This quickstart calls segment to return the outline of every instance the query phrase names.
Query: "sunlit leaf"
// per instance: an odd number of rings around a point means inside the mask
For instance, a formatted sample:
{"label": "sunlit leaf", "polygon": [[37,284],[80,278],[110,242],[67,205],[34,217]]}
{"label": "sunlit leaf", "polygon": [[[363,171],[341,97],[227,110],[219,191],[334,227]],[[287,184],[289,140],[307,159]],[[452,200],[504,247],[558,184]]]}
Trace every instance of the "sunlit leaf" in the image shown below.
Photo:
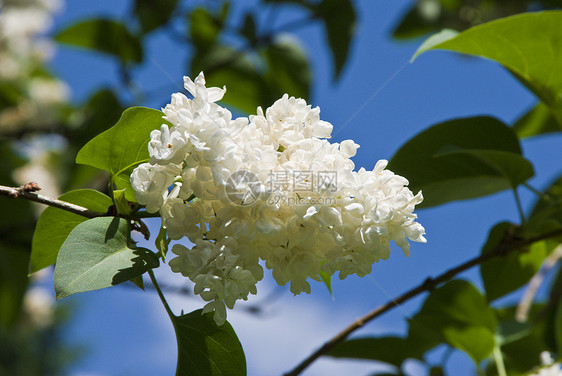
{"label": "sunlit leaf", "polygon": [[197,310],[188,314],[172,318],[178,342],[178,362],[176,375],[187,376],[203,375],[208,376],[246,376],[246,360],[241,344],[232,326],[227,321],[219,327],[213,319],[213,313],[201,314],[202,310]]}
{"label": "sunlit leaf", "polygon": [[415,192],[422,191],[425,199],[419,207],[428,207],[442,204],[451,201],[467,199],[483,196],[513,187],[523,182],[533,176],[533,169],[531,163],[522,157],[519,141],[512,129],[496,119],[489,117],[475,117],[448,121],[433,126],[415,136],[400,148],[390,161],[388,167],[391,171],[406,177],[410,183],[410,189]]}
{"label": "sunlit leaf", "polygon": [[[33,237],[32,248],[29,271],[31,273],[35,272],[55,263],[60,248],[72,230],[79,224],[87,220],[86,217],[53,207],[47,207],[41,215],[37,223]],[[97,191],[89,189],[82,189],[68,192],[58,198],[61,200],[79,205],[100,213],[105,213],[112,204],[111,198]]]}
{"label": "sunlit leaf", "polygon": [[562,40],[562,11],[544,11],[533,13],[527,13],[497,20],[471,28],[459,34],[448,31],[444,31],[428,39],[415,53],[414,58],[429,50],[440,49],[478,56],[494,60],[501,64],[551,108],[558,122],[562,125],[562,75],[558,74],[562,69],[562,51],[559,47]]}
{"label": "sunlit leaf", "polygon": [[167,237],[167,232],[165,227],[161,225],[161,227],[158,234],[156,239],[155,240],[155,245],[157,249],[159,251],[159,255],[164,261],[168,250],[168,248],[171,241],[171,239]]}
{"label": "sunlit leaf", "polygon": [[520,118],[513,126],[513,128],[519,138],[524,138],[562,131],[562,124],[558,123],[552,111],[548,106],[541,102],[539,104]]}
{"label": "sunlit leaf", "polygon": [[98,217],[86,221],[76,226],[71,232],[61,247],[57,259],[54,276],[55,292],[58,299],[77,293],[105,288],[130,280],[141,275],[149,269],[158,266],[158,257],[148,249],[131,247],[129,239],[129,225],[127,220],[115,217]]}
{"label": "sunlit leaf", "polygon": [[150,139],[151,130],[159,129],[162,124],[170,124],[162,119],[163,113],[157,110],[141,107],[133,107],[124,111],[118,122],[111,128],[97,136],[85,145],[79,152],[76,158],[76,163],[92,166],[109,172],[117,189],[126,189],[126,199],[132,202],[136,202],[129,181],[129,177],[133,169],[143,162],[148,162],[149,158],[147,145]]}
{"label": "sunlit leaf", "polygon": [[92,19],[79,22],[68,27],[58,33],[55,38],[60,43],[93,50],[109,54],[115,56],[124,61],[141,62],[143,53],[140,41],[134,36],[131,33],[124,24],[114,20],[104,19]]}

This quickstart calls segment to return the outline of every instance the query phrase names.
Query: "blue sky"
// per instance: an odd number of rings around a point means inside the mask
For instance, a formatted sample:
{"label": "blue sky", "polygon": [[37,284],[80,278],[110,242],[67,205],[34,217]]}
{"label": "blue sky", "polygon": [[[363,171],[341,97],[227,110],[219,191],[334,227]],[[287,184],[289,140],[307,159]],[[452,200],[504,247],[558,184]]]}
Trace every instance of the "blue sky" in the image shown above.
{"label": "blue sky", "polygon": [[[333,142],[351,139],[362,145],[354,159],[357,167],[372,168],[378,159],[389,159],[400,146],[417,133],[433,124],[453,118],[485,114],[495,116],[509,123],[533,105],[535,98],[499,66],[489,61],[460,57],[446,52],[432,52],[422,56],[413,64],[407,63],[422,40],[399,42],[390,39],[390,32],[402,13],[412,4],[411,0],[379,1],[356,1],[359,18],[359,25],[348,63],[339,81],[332,81],[331,58],[325,46],[321,29],[317,26],[308,26],[296,32],[311,60],[315,77],[311,105],[321,107],[321,118],[334,124]],[[293,297],[285,286],[276,300],[264,303],[265,314],[255,317],[242,310],[229,312],[229,319],[239,336],[246,351],[249,375],[278,375],[291,368],[322,343],[361,315],[419,283],[478,254],[491,225],[503,220],[517,221],[518,217],[512,193],[504,192],[480,199],[450,204],[417,212],[427,232],[428,244],[413,244],[409,259],[395,246],[389,260],[377,263],[371,276],[333,281],[334,301],[322,284],[312,283],[312,294]],[[155,294],[124,287],[116,287],[67,298],[78,305],[77,315],[67,334],[68,340],[88,344],[91,352],[73,370],[74,376],[115,375],[172,375],[175,368],[175,342],[171,325]],[[150,39],[146,63],[134,78],[146,89],[160,89],[147,105],[157,108],[166,103],[182,81],[186,52],[160,33]],[[60,47],[52,63],[52,69],[70,84],[75,101],[82,101],[95,89],[103,85],[117,86],[118,78],[114,62],[109,58],[82,51]],[[556,177],[562,159],[561,136],[525,140],[523,147],[525,156],[535,163],[536,177],[530,182],[541,189]],[[78,19],[100,15],[125,16],[129,1],[82,0],[67,3],[56,19],[55,30]],[[423,300],[418,298],[369,324],[355,335],[382,334],[404,334],[407,328],[405,317],[414,315]],[[368,374],[376,369],[374,363],[321,360],[303,374],[310,375]],[[170,303],[176,312],[197,309],[203,305],[201,299],[169,294]],[[455,375],[473,375],[475,370],[467,356],[457,353],[448,362]],[[259,294],[249,302],[258,302],[276,288],[268,273],[258,286]],[[163,265],[157,273],[161,279],[179,287],[187,282]],[[461,275],[481,286],[477,268]],[[534,198],[529,192],[521,190],[525,208],[529,208]],[[408,368],[417,374],[424,375],[423,369],[413,361]],[[235,8],[237,12],[252,5],[241,1]],[[517,296],[509,296],[501,302],[517,301]],[[281,17],[295,16],[290,8]],[[152,223],[152,233],[157,233],[157,224]]]}

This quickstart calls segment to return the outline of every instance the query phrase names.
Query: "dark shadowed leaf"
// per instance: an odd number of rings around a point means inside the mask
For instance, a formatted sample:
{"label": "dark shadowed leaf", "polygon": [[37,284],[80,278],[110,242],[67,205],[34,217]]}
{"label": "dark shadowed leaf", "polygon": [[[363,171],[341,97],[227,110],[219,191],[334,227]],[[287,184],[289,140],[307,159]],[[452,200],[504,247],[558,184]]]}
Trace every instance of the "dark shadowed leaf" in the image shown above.
{"label": "dark shadowed leaf", "polygon": [[418,37],[426,34],[434,30],[435,26],[428,22],[427,22],[425,18],[421,15],[417,3],[407,12],[401,20],[398,25],[393,32],[393,37],[400,39],[404,39]]}
{"label": "dark shadowed leaf", "polygon": [[159,263],[156,255],[146,248],[135,248],[129,245],[129,225],[126,219],[114,217],[98,217],[86,221],[76,226],[61,246],[57,259],[54,276],[55,289],[57,300],[76,293],[106,288],[133,279],[141,275],[149,269],[157,267]]}
{"label": "dark shadowed leaf", "polygon": [[[480,270],[486,292],[486,297],[488,301],[492,301],[514,291],[529,282],[530,278],[539,270],[544,260],[553,249],[553,245],[546,241],[541,241],[533,244],[524,252],[512,252],[507,256],[486,261],[481,265]],[[485,246],[482,253],[485,253]]]}
{"label": "dark shadowed leaf", "polygon": [[268,106],[275,98],[264,95],[267,91],[263,78],[250,57],[250,55],[236,50],[230,47],[222,45],[214,45],[212,48],[201,50],[195,55],[191,63],[191,69],[192,75],[197,75],[199,72],[204,71],[207,84],[208,87],[213,86],[220,87],[227,86],[227,91],[223,99],[224,102],[229,104],[244,112],[251,113],[255,113],[256,109],[259,105]]}
{"label": "dark shadowed leaf", "polygon": [[463,280],[454,280],[431,292],[420,311],[410,320],[410,326],[414,322],[418,330],[423,330],[429,335],[448,343],[452,346],[465,352],[477,363],[486,358],[491,354],[495,344],[494,335],[496,331],[497,321],[493,311],[488,305],[484,297],[471,283]]}
{"label": "dark shadowed leaf", "polygon": [[178,3],[178,0],[161,0],[157,1],[149,0],[135,0],[135,12],[139,20],[143,33],[147,33],[155,29],[168,23]]}
{"label": "dark shadowed leaf", "polygon": [[[47,207],[41,215],[37,223],[33,237],[32,248],[29,271],[31,273],[42,269],[55,263],[58,255],[59,249],[70,233],[77,225],[87,220],[87,218],[64,210],[53,207]],[[100,213],[106,213],[108,209],[112,204],[111,198],[97,191],[89,189],[82,189],[68,192],[58,198],[61,200],[79,205]]]}
{"label": "dark shadowed leaf", "polygon": [[[525,376],[529,375],[529,371],[537,365],[542,351],[549,350],[542,338],[542,333],[545,329],[543,323],[538,323],[534,322],[535,316],[545,308],[541,305],[533,305],[530,310],[529,320],[523,323],[515,321],[515,313],[518,306],[509,306],[495,311],[499,321],[497,336],[498,341],[501,346],[501,350],[504,362],[509,375],[520,376]],[[497,375],[497,369],[492,361],[488,367],[487,375]]]}
{"label": "dark shadowed leaf", "polygon": [[562,39],[562,11],[544,11],[533,13],[527,13],[497,20],[471,28],[459,34],[449,30],[444,31],[429,38],[415,53],[414,58],[429,50],[440,49],[478,56],[494,60],[501,64],[551,108],[558,122],[562,125],[562,75],[558,74],[562,69],[562,60],[560,46]]}
{"label": "dark shadowed leaf", "polygon": [[311,79],[311,73],[307,57],[303,49],[293,40],[286,38],[280,38],[265,50],[265,55],[268,66],[268,70],[264,79],[268,81],[269,91],[276,94],[275,96],[279,98],[286,93],[292,96],[308,100],[309,96]]}
{"label": "dark shadowed leaf", "polygon": [[356,16],[353,4],[350,0],[324,0],[319,3],[314,11],[323,21],[326,30],[326,34],[333,58],[336,78],[339,76],[347,60],[354,34],[356,25]]}
{"label": "dark shadowed leaf", "polygon": [[435,125],[417,135],[402,146],[389,162],[388,168],[396,173],[406,177],[410,182],[410,188],[415,192],[422,190],[425,199],[419,207],[428,207],[442,204],[451,201],[467,199],[483,196],[513,187],[534,176],[531,163],[522,157],[519,141],[512,129],[496,119],[489,117],[476,117],[448,121]]}
{"label": "dark shadowed leaf", "polygon": [[214,45],[221,30],[221,24],[204,8],[197,8],[191,11],[189,21],[190,35],[194,45],[199,50],[206,50]]}
{"label": "dark shadowed leaf", "polygon": [[399,367],[407,358],[421,358],[425,350],[415,344],[407,338],[397,337],[369,337],[363,338],[350,339],[335,346],[327,355],[333,357],[339,358],[362,359],[378,361],[390,364]]}
{"label": "dark shadowed leaf", "polygon": [[213,321],[213,313],[201,314],[202,310],[197,310],[188,314],[172,318],[178,342],[178,362],[176,375],[187,376],[203,375],[208,376],[246,376],[246,359],[240,342],[232,326],[227,321],[220,327]]}
{"label": "dark shadowed leaf", "polygon": [[126,62],[132,61],[137,63],[142,61],[142,46],[138,38],[132,35],[125,25],[115,20],[103,19],[92,19],[79,22],[68,27],[57,34],[55,38],[60,43],[93,50],[113,55]]}
{"label": "dark shadowed leaf", "polygon": [[[560,176],[546,189],[539,200],[535,204],[529,217],[526,229],[529,234],[540,234],[562,227],[562,176]],[[557,241],[562,242],[562,237],[559,237]]]}

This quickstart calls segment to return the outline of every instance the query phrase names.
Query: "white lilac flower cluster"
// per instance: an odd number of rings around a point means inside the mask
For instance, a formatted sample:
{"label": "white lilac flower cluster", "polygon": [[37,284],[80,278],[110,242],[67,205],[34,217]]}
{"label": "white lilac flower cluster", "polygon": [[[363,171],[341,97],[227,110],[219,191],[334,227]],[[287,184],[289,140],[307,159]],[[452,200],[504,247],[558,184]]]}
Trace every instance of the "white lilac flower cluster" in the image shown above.
{"label": "white lilac flower cluster", "polygon": [[[380,160],[371,172],[362,168],[354,172],[355,165],[351,160],[359,146],[350,140],[332,144],[325,139],[331,136],[332,125],[319,119],[319,108],[312,108],[303,100],[285,95],[264,112],[259,107],[256,115],[233,119],[230,111],[215,103],[223,97],[226,88],[206,88],[202,72],[194,81],[185,76],[185,87],[193,96],[193,100],[180,93],[173,94],[171,102],[163,110],[165,117],[173,126],[164,125],[152,132],[149,146],[150,161],[139,166],[132,172],[131,181],[138,202],[146,206],[147,211],[160,213],[169,238],[176,240],[186,237],[195,245],[190,248],[176,243],[171,251],[178,256],[169,262],[171,269],[184,275],[195,283],[194,291],[207,301],[203,312],[213,311],[217,324],[226,320],[226,307],[232,309],[238,299],[246,300],[249,293],[256,294],[256,284],[263,276],[262,259],[279,285],[290,283],[292,293],[310,292],[309,278],[321,282],[321,275],[338,273],[341,280],[352,273],[362,277],[371,272],[373,263],[389,257],[391,239],[409,255],[409,240],[424,242],[424,228],[415,221],[414,207],[423,200],[421,192],[415,195],[407,188],[408,180],[385,169],[387,162]],[[307,191],[297,191],[293,183],[273,184],[281,176],[305,176],[316,185]],[[319,181],[320,173],[329,173],[335,179]]]}

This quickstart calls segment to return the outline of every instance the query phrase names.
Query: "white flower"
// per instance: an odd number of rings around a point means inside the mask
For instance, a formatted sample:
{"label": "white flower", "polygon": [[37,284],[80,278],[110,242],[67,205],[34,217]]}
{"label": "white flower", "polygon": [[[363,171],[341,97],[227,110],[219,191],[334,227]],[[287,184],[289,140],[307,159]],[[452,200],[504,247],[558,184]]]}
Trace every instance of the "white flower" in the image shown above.
{"label": "white flower", "polygon": [[169,165],[163,166],[147,163],[143,163],[136,168],[131,175],[131,184],[135,192],[135,199],[141,204],[146,206],[146,210],[152,213],[160,210],[168,193],[168,188],[174,180],[176,174],[180,173],[180,168],[176,165]]}
{"label": "white flower", "polygon": [[[196,245],[191,249],[175,244],[171,251],[178,256],[169,261],[172,271],[180,273],[195,282],[194,290],[206,303],[204,312],[213,311],[216,322],[220,324],[226,320],[226,308],[232,309],[237,300],[246,300],[249,294],[257,294],[256,283],[263,278],[262,259],[279,285],[290,284],[290,290],[295,294],[311,291],[310,280],[321,281],[320,273],[338,274],[341,279],[353,274],[364,276],[371,272],[373,264],[390,256],[390,242],[394,241],[409,256],[409,240],[425,242],[424,229],[417,221],[413,210],[423,199],[421,193],[414,195],[407,187],[408,181],[386,169],[387,161],[379,161],[371,172],[362,168],[357,171],[351,159],[360,147],[350,139],[336,144],[325,140],[331,136],[332,125],[319,119],[320,110],[309,105],[303,100],[285,95],[264,112],[260,107],[252,117],[234,119],[229,111],[215,103],[224,95],[225,89],[205,87],[204,75],[200,74],[194,81],[186,77],[184,82],[193,99],[177,93],[163,110],[165,117],[172,125],[153,131],[149,145],[150,163],[140,165],[132,174],[131,181],[139,203],[146,205],[148,211],[159,211],[170,238],[178,240],[186,237]],[[281,175],[294,181],[282,181]],[[172,182],[175,188],[167,193]]]}

